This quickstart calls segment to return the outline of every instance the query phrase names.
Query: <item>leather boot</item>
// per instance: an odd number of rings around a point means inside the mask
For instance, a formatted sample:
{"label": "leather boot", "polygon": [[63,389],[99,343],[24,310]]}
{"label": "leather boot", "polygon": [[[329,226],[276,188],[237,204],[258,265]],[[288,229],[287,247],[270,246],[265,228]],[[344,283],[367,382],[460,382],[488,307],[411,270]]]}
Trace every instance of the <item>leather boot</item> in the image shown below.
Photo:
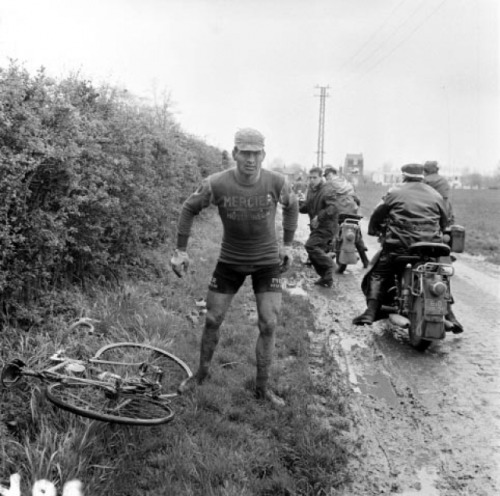
{"label": "leather boot", "polygon": [[333,285],[333,272],[332,268],[328,268],[324,274],[317,280],[313,284],[316,285],[331,288]]}
{"label": "leather boot", "polygon": [[379,301],[374,299],[368,299],[367,302],[367,309],[361,314],[353,319],[352,323],[355,325],[371,325],[375,319],[375,318],[380,307]]}
{"label": "leather boot", "polygon": [[453,312],[450,304],[449,306],[448,304],[448,311],[446,316],[445,319],[452,324],[451,331],[455,334],[459,334],[463,332],[464,330],[463,326],[461,325],[455,316]]}
{"label": "leather boot", "polygon": [[359,250],[359,255],[364,268],[367,268],[369,264],[369,262],[368,258],[366,254],[366,249],[363,249]]}

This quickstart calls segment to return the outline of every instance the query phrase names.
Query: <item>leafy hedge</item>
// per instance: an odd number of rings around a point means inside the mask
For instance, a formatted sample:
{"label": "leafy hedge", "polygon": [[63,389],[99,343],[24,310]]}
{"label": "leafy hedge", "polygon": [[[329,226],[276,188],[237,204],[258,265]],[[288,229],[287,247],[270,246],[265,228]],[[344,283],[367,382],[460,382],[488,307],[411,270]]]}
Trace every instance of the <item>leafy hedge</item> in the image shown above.
{"label": "leafy hedge", "polygon": [[140,263],[145,248],[158,246],[172,237],[180,205],[202,177],[228,166],[227,154],[182,131],[172,117],[168,105],[154,106],[138,102],[125,91],[104,85],[98,88],[75,75],[59,81],[48,77],[42,68],[33,76],[13,61],[7,69],[0,68],[0,276],[0,292],[3,302],[11,298],[26,302],[41,292],[55,288],[65,281],[83,281],[88,278],[108,277],[113,270]]}

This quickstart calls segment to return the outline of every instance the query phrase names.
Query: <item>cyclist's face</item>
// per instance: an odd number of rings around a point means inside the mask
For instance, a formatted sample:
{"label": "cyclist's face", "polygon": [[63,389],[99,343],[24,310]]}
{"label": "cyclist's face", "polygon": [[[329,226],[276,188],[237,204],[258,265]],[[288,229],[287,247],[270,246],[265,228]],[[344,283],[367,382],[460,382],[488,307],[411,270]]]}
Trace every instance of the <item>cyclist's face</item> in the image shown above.
{"label": "cyclist's face", "polygon": [[258,174],[261,168],[262,163],[265,157],[265,150],[256,151],[252,151],[240,150],[236,147],[233,151],[233,157],[236,162],[238,172],[246,176],[254,176]]}

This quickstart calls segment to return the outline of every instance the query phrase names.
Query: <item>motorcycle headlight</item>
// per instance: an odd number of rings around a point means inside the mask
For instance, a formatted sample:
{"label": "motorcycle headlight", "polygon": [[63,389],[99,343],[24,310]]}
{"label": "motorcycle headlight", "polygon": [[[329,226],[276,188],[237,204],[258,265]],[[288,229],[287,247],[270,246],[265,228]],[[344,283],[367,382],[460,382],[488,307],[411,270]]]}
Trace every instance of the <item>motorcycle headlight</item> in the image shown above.
{"label": "motorcycle headlight", "polygon": [[440,296],[446,293],[447,288],[446,284],[440,281],[433,283],[430,287],[430,292],[435,296]]}
{"label": "motorcycle headlight", "polygon": [[345,238],[347,241],[351,242],[355,240],[355,233],[351,230],[346,233]]}

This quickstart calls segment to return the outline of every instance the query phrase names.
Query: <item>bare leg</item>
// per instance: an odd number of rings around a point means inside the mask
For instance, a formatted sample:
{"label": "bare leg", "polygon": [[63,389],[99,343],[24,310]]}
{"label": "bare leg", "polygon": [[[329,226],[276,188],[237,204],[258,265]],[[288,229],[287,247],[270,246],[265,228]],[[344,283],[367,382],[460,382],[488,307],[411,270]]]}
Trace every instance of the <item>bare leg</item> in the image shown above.
{"label": "bare leg", "polygon": [[284,401],[269,390],[268,385],[269,375],[273,357],[275,338],[275,330],[277,325],[279,312],[281,307],[282,295],[277,292],[267,292],[255,294],[257,304],[259,335],[256,345],[256,361],[257,365],[256,384],[256,393],[257,397],[266,399],[270,401],[276,406],[284,406]]}
{"label": "bare leg", "polygon": [[208,375],[211,362],[220,337],[220,327],[224,319],[226,313],[234,296],[233,294],[223,294],[214,292],[209,290],[207,296],[207,310],[204,328],[202,335],[200,348],[199,367],[194,376],[181,384],[178,389],[179,393],[183,393],[193,388],[196,384],[200,384],[205,380]]}

